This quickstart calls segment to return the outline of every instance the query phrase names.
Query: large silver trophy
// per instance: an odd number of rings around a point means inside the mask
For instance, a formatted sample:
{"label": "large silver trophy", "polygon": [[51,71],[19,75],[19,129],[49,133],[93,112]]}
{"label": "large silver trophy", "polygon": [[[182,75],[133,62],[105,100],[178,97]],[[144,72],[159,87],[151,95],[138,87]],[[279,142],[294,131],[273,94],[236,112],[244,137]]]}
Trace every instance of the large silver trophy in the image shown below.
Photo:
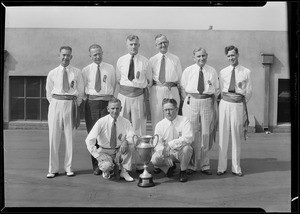
{"label": "large silver trophy", "polygon": [[[141,187],[151,187],[155,185],[153,181],[153,177],[152,176],[147,169],[148,169],[148,164],[150,163],[153,151],[157,144],[158,144],[159,137],[157,134],[153,136],[149,135],[140,136],[134,135],[133,138],[133,142],[136,146],[136,149],[137,153],[142,161],[144,165],[144,170],[142,174],[140,174],[139,179],[138,186]],[[154,141],[155,137],[157,137],[157,141],[154,147]]]}

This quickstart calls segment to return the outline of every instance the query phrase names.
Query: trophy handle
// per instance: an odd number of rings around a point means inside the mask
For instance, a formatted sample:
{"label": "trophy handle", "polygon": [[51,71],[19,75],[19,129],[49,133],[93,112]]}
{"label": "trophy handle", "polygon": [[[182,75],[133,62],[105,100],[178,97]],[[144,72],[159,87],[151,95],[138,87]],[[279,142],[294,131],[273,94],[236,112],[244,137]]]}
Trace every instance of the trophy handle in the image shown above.
{"label": "trophy handle", "polygon": [[[155,147],[154,148],[158,145],[159,140],[159,136],[160,135],[156,134],[152,137],[153,140],[156,136],[157,138],[157,142],[155,146],[153,145],[151,145]],[[154,142],[154,141],[155,140],[151,141]]]}
{"label": "trophy handle", "polygon": [[136,135],[133,135],[132,139],[133,141],[134,146],[137,146],[138,144],[138,139],[135,143],[135,137],[140,138]]}

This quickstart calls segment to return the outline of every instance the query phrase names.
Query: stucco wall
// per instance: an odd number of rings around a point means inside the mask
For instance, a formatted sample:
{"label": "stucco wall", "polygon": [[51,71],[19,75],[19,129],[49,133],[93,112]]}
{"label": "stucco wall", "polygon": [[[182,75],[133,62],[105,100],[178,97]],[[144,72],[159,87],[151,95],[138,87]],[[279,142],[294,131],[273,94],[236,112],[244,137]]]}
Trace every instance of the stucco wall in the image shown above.
{"label": "stucco wall", "polygon": [[[264,118],[264,89],[265,85],[264,70],[262,63],[262,53],[274,54],[274,63],[271,67],[270,78],[270,118],[269,122],[271,126],[277,126],[277,102],[278,78],[289,79],[288,53],[287,32],[271,31],[227,31],[205,30],[129,30],[107,29],[15,29],[8,28],[5,32],[5,48],[9,54],[5,66],[5,73],[10,76],[15,75],[33,76],[38,75],[46,76],[48,72],[59,64],[58,53],[59,47],[63,45],[70,45],[73,49],[73,54],[72,65],[81,69],[85,66],[90,63],[88,48],[92,43],[97,43],[101,45],[104,51],[104,61],[115,66],[117,59],[121,56],[127,53],[125,42],[127,35],[131,34],[135,34],[139,36],[141,45],[139,53],[148,58],[157,53],[154,43],[154,38],[156,34],[161,33],[166,34],[170,42],[169,51],[175,54],[180,58],[183,69],[194,63],[192,59],[192,52],[194,48],[201,47],[206,49],[208,53],[208,64],[216,68],[218,72],[228,64],[224,51],[224,47],[231,44],[235,45],[239,48],[240,56],[239,60],[240,64],[252,70],[253,88],[253,96],[248,105],[249,114],[255,117],[257,127],[262,126]],[[5,81],[4,90],[4,121],[8,121],[8,85]]]}

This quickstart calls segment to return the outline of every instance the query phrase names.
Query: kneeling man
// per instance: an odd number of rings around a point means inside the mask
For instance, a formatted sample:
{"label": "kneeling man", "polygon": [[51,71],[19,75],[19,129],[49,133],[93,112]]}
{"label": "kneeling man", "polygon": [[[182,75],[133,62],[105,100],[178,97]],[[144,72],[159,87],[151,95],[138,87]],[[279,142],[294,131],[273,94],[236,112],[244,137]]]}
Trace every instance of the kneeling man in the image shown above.
{"label": "kneeling man", "polygon": [[[92,156],[97,159],[99,168],[103,172],[102,174],[103,178],[108,179],[112,178],[115,173],[113,172],[119,173],[119,167],[121,170],[120,177],[124,178],[128,183],[135,180],[129,175],[128,171],[132,171],[132,164],[134,149],[132,138],[134,134],[133,128],[130,121],[119,115],[122,108],[120,100],[114,97],[109,100],[107,109],[109,114],[99,119],[95,124],[89,133],[85,141],[88,149]],[[95,147],[97,142],[100,148]]]}
{"label": "kneeling man", "polygon": [[193,153],[193,148],[192,150],[191,144],[194,138],[192,126],[190,122],[186,117],[178,115],[178,106],[175,99],[164,98],[162,104],[164,115],[164,119],[157,123],[154,134],[158,134],[159,138],[159,142],[155,149],[154,153],[151,160],[154,166],[154,173],[158,174],[162,170],[168,177],[172,177],[176,166],[176,162],[180,162],[180,171],[179,178],[180,182],[187,182],[187,176],[186,172]]}

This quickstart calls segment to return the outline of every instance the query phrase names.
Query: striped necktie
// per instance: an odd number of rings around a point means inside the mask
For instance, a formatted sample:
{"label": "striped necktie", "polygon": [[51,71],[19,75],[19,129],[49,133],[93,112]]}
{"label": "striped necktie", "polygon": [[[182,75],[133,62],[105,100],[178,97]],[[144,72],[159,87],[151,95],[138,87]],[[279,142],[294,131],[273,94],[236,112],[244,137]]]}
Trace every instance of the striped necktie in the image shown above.
{"label": "striped necktie", "polygon": [[200,94],[203,94],[204,88],[204,78],[202,68],[201,66],[200,68],[198,82],[198,86],[197,90],[198,90]]}
{"label": "striped necktie", "polygon": [[161,63],[160,67],[159,80],[162,84],[163,83],[165,82],[165,57],[166,56],[162,55]]}
{"label": "striped necktie", "polygon": [[133,57],[134,59],[134,55],[132,55],[131,58],[130,62],[128,76],[128,78],[131,82],[134,78],[134,62]]}
{"label": "striped necktie", "polygon": [[95,80],[95,89],[98,93],[101,89],[101,77],[100,68],[100,64],[99,66],[98,64],[97,69]]}
{"label": "striped necktie", "polygon": [[228,92],[235,93],[235,69],[234,67],[231,74],[231,78],[230,85],[228,91]]}
{"label": "striped necktie", "polygon": [[69,85],[68,76],[65,66],[63,69],[63,90],[66,92],[68,92],[70,88]]}
{"label": "striped necktie", "polygon": [[117,145],[117,139],[116,124],[116,120],[114,119],[112,123],[111,133],[110,142],[110,146],[111,148],[115,148]]}

